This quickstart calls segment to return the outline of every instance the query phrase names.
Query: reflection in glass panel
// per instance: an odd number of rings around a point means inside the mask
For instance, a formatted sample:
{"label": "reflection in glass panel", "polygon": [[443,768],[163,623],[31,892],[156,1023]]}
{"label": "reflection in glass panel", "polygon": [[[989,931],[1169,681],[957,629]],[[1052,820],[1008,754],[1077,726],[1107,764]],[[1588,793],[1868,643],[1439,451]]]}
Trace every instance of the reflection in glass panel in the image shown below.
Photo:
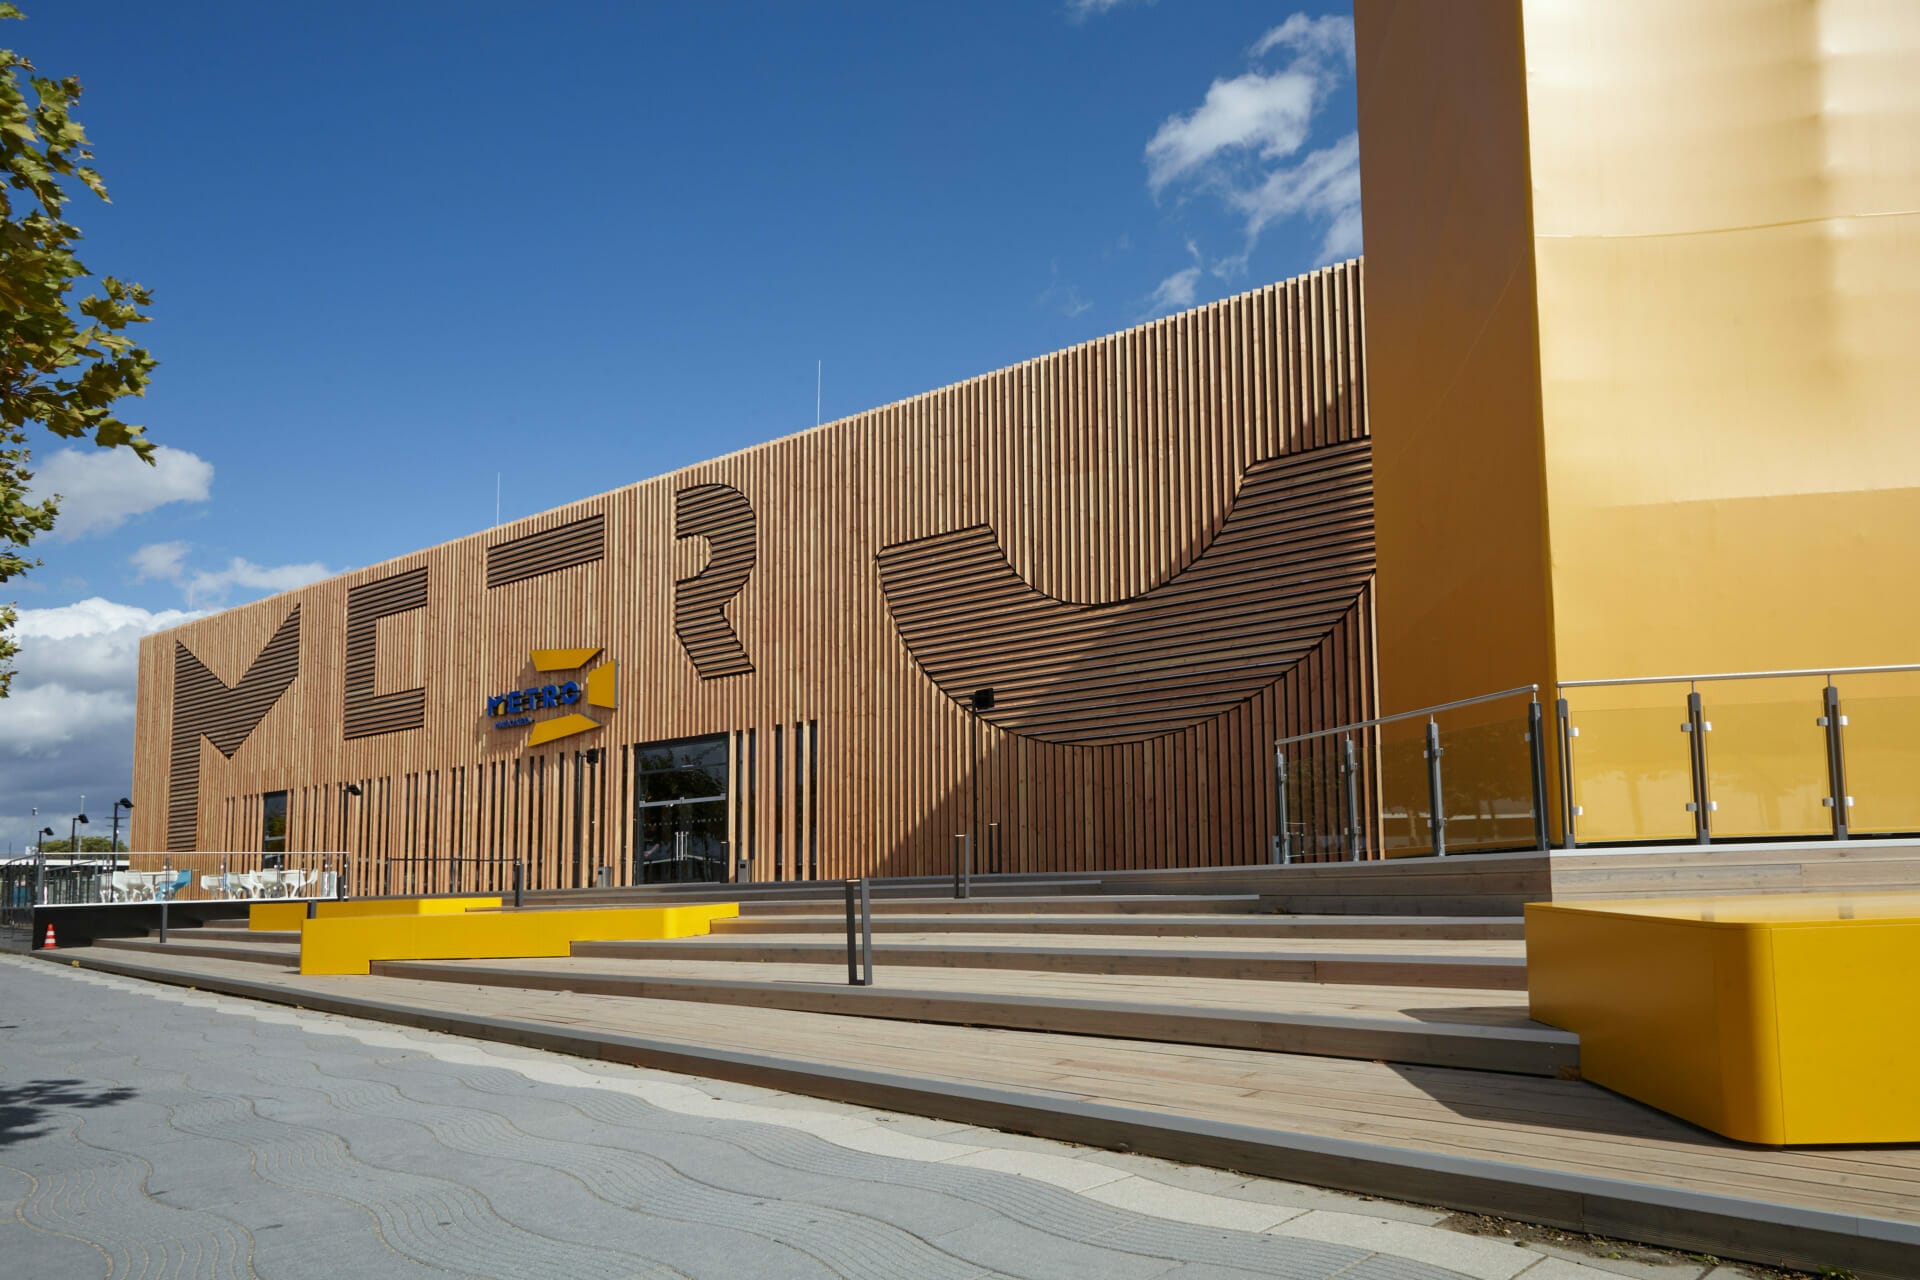
{"label": "reflection in glass panel", "polygon": [[728,740],[724,734],[645,746],[636,753],[636,880],[643,883],[694,881],[723,881],[728,879]]}
{"label": "reflection in glass panel", "polygon": [[1338,738],[1318,738],[1290,744],[1284,748],[1288,763],[1288,828],[1293,858],[1304,862],[1346,858],[1339,772],[1340,751]]}
{"label": "reflection in glass panel", "polygon": [[1575,805],[1581,810],[1575,819],[1576,836],[1581,843],[1685,838],[1694,834],[1689,736],[1679,728],[1688,718],[1685,686],[1679,684],[1569,689],[1570,719],[1578,734],[1570,743]]}
{"label": "reflection in glass panel", "polygon": [[1426,719],[1420,718],[1396,721],[1378,727],[1380,822],[1377,844],[1387,858],[1433,853],[1430,820],[1430,803],[1426,755]]}
{"label": "reflection in glass panel", "polygon": [[1906,833],[1920,831],[1920,752],[1920,672],[1889,672],[1834,677],[1841,707],[1847,788],[1855,802],[1849,810],[1849,825],[1853,834]]}
{"label": "reflection in glass panel", "polygon": [[283,854],[286,849],[288,802],[288,791],[279,791],[263,795],[263,831],[262,852],[268,854]]}
{"label": "reflection in glass panel", "polygon": [[1826,743],[1822,726],[1824,679],[1799,677],[1702,683],[1703,717],[1712,726],[1706,738],[1711,834],[1717,838],[1820,834],[1831,832],[1831,815],[1823,802],[1828,793]]}
{"label": "reflection in glass panel", "polygon": [[1447,845],[1450,851],[1486,850],[1534,846],[1532,768],[1527,733],[1527,700],[1486,703],[1437,714],[1442,748],[1443,786]]}

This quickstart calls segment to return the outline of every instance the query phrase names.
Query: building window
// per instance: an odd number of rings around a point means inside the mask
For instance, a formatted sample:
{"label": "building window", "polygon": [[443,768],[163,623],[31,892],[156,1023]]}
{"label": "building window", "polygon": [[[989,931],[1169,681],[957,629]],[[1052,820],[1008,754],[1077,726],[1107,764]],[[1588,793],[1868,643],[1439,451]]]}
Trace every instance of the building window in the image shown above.
{"label": "building window", "polygon": [[262,851],[265,856],[263,860],[268,866],[278,866],[287,846],[288,791],[278,791],[263,795],[263,826]]}
{"label": "building window", "polygon": [[713,736],[640,746],[636,752],[636,880],[640,882],[725,881],[728,877],[728,803],[730,788],[728,737]]}

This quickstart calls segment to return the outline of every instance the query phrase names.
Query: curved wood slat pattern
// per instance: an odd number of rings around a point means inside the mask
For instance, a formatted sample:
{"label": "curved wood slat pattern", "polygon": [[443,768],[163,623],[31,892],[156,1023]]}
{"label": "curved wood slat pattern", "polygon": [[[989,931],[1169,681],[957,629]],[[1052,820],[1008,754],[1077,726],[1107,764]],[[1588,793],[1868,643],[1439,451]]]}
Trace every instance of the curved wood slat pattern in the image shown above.
{"label": "curved wood slat pattern", "polygon": [[705,567],[696,576],[676,581],[674,593],[674,627],[680,643],[704,680],[751,673],[754,667],[725,609],[746,584],[756,563],[756,523],[753,509],[745,495],[729,484],[709,484],[679,490],[675,496],[675,538],[705,538],[711,551]]}
{"label": "curved wood slat pattern", "polygon": [[296,604],[236,685],[229,686],[213,672],[182,642],[176,641],[166,847],[171,852],[195,849],[200,781],[200,738],[204,736],[230,760],[299,675],[300,606]]}
{"label": "curved wood slat pattern", "polygon": [[345,652],[345,687],[343,737],[348,740],[423,728],[425,723],[425,687],[376,693],[376,632],[378,620],[427,607],[428,569],[423,567],[355,587],[348,592]]}
{"label": "curved wood slat pattern", "polygon": [[[638,745],[728,733],[736,780],[727,820],[730,854],[749,856],[755,880],[950,872],[954,834],[969,828],[976,776],[982,823],[999,823],[1000,840],[976,846],[981,871],[1119,870],[1261,862],[1274,830],[1271,739],[1372,714],[1372,585],[1354,586],[1369,521],[1358,488],[1326,477],[1300,485],[1257,514],[1242,491],[1263,464],[1360,466],[1367,432],[1359,263],[1346,263],[1075,347],[202,620],[142,641],[134,840],[159,849],[175,806],[196,816],[200,849],[257,849],[263,792],[290,791],[289,850],[349,850],[353,891],[507,888],[517,858],[534,888],[590,883],[598,866],[627,884],[640,852],[634,820]],[[1225,709],[1151,736],[1054,742],[982,722],[975,751],[967,712],[930,681],[891,618],[879,553],[972,529],[993,531],[992,554],[953,578],[961,597],[1013,574],[1035,592],[1097,613],[1215,571],[1195,561],[1230,552],[1235,568],[1173,615],[1131,626],[1159,658],[1209,669],[1139,690],[1139,716]],[[197,795],[169,792],[176,639],[227,678],[244,671],[296,601],[309,661],[231,762],[205,751]],[[542,747],[484,715],[487,695],[536,683],[531,650],[604,645],[625,686],[601,729]],[[377,624],[376,689],[422,687],[424,730],[344,738],[350,596],[425,568],[426,607]],[[1294,817],[1337,831],[1332,772],[1303,757],[1294,780]],[[1305,617],[1297,628],[1204,639],[1277,593]],[[1067,661],[1033,687],[1090,724],[1103,716]],[[753,669],[708,680],[687,653],[731,635]],[[1056,648],[1020,639],[1021,661],[1060,663],[1085,642],[1069,630]],[[730,507],[751,509],[754,529],[685,539]],[[735,564],[749,548],[755,560],[737,589],[701,570]],[[1237,662],[1274,667],[1299,659],[1249,693]],[[914,605],[939,626],[968,616],[933,597]],[[1109,674],[1129,678],[1130,659],[1101,657]],[[585,765],[575,748],[605,747],[601,766]],[[702,604],[682,635],[682,599]],[[683,516],[681,492],[707,496]]]}
{"label": "curved wood slat pattern", "polygon": [[885,548],[878,555],[881,583],[895,624],[916,661],[947,696],[965,705],[975,689],[992,687],[998,698],[985,720],[1010,732],[1055,743],[1119,743],[1173,732],[1220,714],[1292,670],[1354,606],[1374,570],[1370,445],[1365,439],[1251,465],[1217,534],[1171,579],[1127,600],[1089,606],[1053,598],[1033,588],[1012,568],[992,528],[977,526]]}

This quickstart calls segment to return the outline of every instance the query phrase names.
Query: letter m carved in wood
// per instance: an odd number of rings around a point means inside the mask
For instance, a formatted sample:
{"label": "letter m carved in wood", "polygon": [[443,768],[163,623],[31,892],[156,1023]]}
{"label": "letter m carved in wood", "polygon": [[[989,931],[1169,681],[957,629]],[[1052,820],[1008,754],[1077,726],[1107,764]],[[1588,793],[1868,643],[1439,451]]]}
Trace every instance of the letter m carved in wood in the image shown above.
{"label": "letter m carved in wood", "polygon": [[196,849],[200,764],[199,739],[204,736],[230,760],[298,675],[300,612],[296,605],[237,683],[230,687],[182,643],[176,642],[168,813],[167,847],[171,853]]}

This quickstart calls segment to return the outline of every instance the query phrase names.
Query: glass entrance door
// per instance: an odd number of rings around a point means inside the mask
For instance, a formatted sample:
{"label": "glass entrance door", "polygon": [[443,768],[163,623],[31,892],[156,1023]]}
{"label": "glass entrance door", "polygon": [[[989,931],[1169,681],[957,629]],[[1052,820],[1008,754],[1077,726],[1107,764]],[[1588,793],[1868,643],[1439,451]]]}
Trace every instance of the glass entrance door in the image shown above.
{"label": "glass entrance door", "polygon": [[725,881],[728,877],[728,801],[730,790],[728,739],[723,735],[646,746],[639,750],[635,817],[636,839],[635,880],[642,883]]}

